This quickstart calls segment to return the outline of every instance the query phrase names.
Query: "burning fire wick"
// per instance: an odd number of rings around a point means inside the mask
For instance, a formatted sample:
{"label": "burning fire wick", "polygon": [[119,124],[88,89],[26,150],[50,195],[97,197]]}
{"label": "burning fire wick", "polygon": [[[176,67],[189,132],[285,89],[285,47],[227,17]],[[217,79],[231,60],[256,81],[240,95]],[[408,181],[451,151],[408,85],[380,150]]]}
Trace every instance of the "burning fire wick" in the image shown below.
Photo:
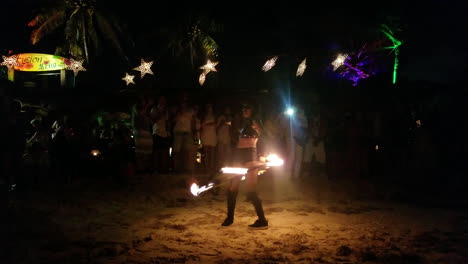
{"label": "burning fire wick", "polygon": [[200,187],[195,183],[193,183],[190,188],[191,192],[194,196],[198,196],[201,193],[214,187],[214,183],[210,183],[207,185],[205,185]]}
{"label": "burning fire wick", "polygon": [[[264,159],[266,161],[262,162],[262,166],[256,166],[258,167],[265,166],[266,168],[273,167],[282,166],[285,162],[275,154],[270,154]],[[246,175],[249,169],[248,168],[230,167],[223,167],[225,168],[221,168],[221,172],[225,174],[229,174],[242,175],[241,181],[246,179],[245,175]],[[214,183],[208,183],[207,185],[199,186],[198,184],[194,183],[193,183],[190,188],[191,193],[195,196],[197,196],[201,193],[206,191],[214,187]],[[258,172],[258,175],[262,174],[266,171],[263,169]]]}

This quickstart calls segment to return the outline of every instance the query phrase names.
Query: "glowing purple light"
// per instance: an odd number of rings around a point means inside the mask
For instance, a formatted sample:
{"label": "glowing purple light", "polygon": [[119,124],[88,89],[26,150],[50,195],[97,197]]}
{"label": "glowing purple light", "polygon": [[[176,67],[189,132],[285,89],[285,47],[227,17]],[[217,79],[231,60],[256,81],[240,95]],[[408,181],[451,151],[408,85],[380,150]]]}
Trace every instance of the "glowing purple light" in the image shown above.
{"label": "glowing purple light", "polygon": [[349,54],[343,63],[343,71],[339,73],[343,77],[353,82],[353,86],[357,86],[362,79],[368,78],[374,74],[372,70],[370,69],[370,65],[372,61],[370,57],[365,54],[364,50],[365,46],[359,51],[360,52]]}

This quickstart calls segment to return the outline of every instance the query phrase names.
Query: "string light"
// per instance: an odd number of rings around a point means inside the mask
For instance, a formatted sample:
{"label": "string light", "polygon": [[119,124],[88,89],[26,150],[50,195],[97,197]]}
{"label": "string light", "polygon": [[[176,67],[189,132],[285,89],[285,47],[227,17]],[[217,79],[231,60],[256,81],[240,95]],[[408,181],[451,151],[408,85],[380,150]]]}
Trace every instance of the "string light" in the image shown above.
{"label": "string light", "polygon": [[302,76],[307,66],[306,65],[306,58],[304,58],[304,60],[299,64],[296,74],[296,76]]}
{"label": "string light", "polygon": [[135,76],[134,75],[130,75],[127,73],[126,72],[126,76],[121,79],[125,81],[127,86],[131,83],[135,84],[134,80],[133,80]]}
{"label": "string light", "polygon": [[153,63],[153,61],[146,62],[142,59],[141,58],[141,62],[140,66],[137,67],[132,70],[140,71],[141,75],[141,79],[142,78],[147,74],[149,74],[154,75],[154,74],[151,69],[151,67]]}
{"label": "string light", "polygon": [[278,56],[276,56],[266,61],[262,68],[263,71],[266,72],[270,70],[274,65],[275,67],[276,61],[278,58]]}

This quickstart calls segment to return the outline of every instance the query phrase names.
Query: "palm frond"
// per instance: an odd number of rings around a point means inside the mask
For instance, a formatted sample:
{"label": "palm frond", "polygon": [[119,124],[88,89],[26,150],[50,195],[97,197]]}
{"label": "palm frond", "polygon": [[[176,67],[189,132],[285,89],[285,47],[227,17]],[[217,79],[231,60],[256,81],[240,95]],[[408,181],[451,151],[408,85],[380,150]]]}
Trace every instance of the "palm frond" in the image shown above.
{"label": "palm frond", "polygon": [[87,22],[86,28],[88,35],[88,40],[91,44],[93,48],[95,51],[99,50],[99,38],[95,28],[94,20],[92,16],[89,16],[87,20],[86,18],[86,24]]}
{"label": "palm frond", "polygon": [[[45,19],[44,20],[41,24],[33,24],[38,27],[33,30],[31,34],[31,38],[30,39],[32,44],[34,45],[39,41],[41,40],[43,36],[53,31],[59,27],[64,24],[65,18],[65,11],[63,10],[59,10]],[[40,20],[35,21],[40,23]]]}
{"label": "palm frond", "polygon": [[81,48],[77,43],[72,43],[74,44],[71,44],[69,49],[70,53],[74,58],[79,59],[83,58],[83,52]]}
{"label": "palm frond", "polygon": [[218,45],[214,39],[203,31],[200,31],[198,35],[198,38],[203,49],[208,56],[217,56],[218,54],[218,49],[219,49]]}
{"label": "palm frond", "polygon": [[125,56],[125,55],[122,48],[117,34],[113,27],[109,22],[100,12],[96,12],[95,14],[95,18],[99,29],[111,42],[120,55]]}
{"label": "palm frond", "polygon": [[69,17],[69,18],[66,23],[64,32],[66,41],[70,42],[71,43],[75,43],[80,39],[81,29],[81,25],[80,16],[72,16],[74,17]]}

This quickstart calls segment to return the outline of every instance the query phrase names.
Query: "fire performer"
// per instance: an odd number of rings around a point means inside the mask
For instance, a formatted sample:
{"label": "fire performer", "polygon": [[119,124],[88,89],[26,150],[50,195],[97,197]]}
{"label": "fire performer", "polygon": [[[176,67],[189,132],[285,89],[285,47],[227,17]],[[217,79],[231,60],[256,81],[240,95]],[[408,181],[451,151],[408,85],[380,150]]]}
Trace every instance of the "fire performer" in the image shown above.
{"label": "fire performer", "polygon": [[[257,194],[256,190],[257,180],[259,168],[254,165],[258,158],[257,155],[257,143],[260,133],[260,124],[257,120],[253,119],[253,107],[249,104],[244,104],[242,107],[242,116],[239,123],[238,136],[238,140],[234,154],[235,162],[241,166],[247,168],[249,168],[245,176],[246,178],[247,199],[252,202],[257,214],[258,218],[253,224],[249,225],[250,228],[259,229],[264,229],[268,228],[268,222],[265,217],[261,201]],[[227,217],[222,224],[222,226],[229,226],[233,224],[235,207],[241,179],[241,177],[233,177],[231,180],[227,196]]]}

